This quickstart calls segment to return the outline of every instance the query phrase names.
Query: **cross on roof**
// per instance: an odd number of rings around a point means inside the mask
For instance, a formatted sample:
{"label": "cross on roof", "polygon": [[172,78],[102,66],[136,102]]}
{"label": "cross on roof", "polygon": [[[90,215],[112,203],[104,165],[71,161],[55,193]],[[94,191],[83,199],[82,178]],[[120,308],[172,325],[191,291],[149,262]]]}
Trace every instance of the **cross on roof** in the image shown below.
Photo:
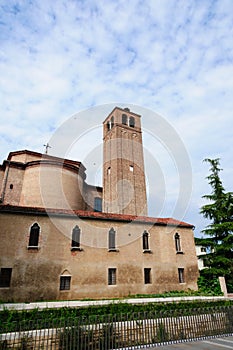
{"label": "cross on roof", "polygon": [[45,144],[44,143],[45,150],[45,154],[48,154],[48,149],[52,147],[49,145],[49,143]]}

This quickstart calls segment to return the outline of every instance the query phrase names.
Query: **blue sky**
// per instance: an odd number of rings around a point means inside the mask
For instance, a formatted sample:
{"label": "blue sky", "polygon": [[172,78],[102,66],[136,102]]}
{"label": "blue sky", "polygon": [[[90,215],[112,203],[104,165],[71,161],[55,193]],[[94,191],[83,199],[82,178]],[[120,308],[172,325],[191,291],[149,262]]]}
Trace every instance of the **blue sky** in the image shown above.
{"label": "blue sky", "polygon": [[[192,169],[192,194],[183,219],[196,225],[195,235],[199,235],[200,231],[207,222],[199,215],[199,208],[204,203],[201,196],[209,193],[210,189],[205,179],[208,173],[208,166],[201,161],[207,157],[213,158],[220,157],[223,170],[222,177],[226,190],[233,190],[232,178],[233,150],[232,134],[233,84],[233,2],[229,0],[214,1],[206,0],[144,0],[115,1],[43,0],[1,0],[0,5],[0,126],[1,160],[5,159],[11,150],[27,149],[42,152],[43,146],[72,115],[88,108],[105,104],[140,106],[155,112],[173,128],[182,141],[189,156]],[[176,195],[177,181],[170,167],[162,166],[167,153],[162,148],[157,163],[158,172],[164,180],[154,179],[155,186],[151,183],[150,215],[170,216]],[[164,206],[168,209],[161,212],[153,212],[160,200],[160,184],[165,185],[166,199]],[[85,140],[91,148],[102,141],[101,130],[97,127],[94,142],[93,135]],[[78,146],[75,159],[82,161],[88,167]],[[147,145],[148,151],[155,155],[155,148],[149,140]],[[49,154],[60,155],[58,150],[53,144]],[[142,124],[147,117],[143,114]],[[150,169],[150,164],[146,164],[146,168]]]}

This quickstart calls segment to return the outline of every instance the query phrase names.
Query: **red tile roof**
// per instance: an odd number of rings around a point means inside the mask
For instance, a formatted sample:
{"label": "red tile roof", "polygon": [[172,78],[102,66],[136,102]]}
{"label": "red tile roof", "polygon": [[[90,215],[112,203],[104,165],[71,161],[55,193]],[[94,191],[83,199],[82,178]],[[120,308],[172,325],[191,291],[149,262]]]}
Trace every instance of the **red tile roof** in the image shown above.
{"label": "red tile roof", "polygon": [[76,210],[58,209],[50,208],[46,209],[41,207],[30,207],[20,206],[4,205],[0,205],[0,212],[7,212],[23,214],[45,215],[60,216],[77,216],[84,219],[109,220],[113,221],[128,222],[135,222],[149,224],[168,226],[177,226],[181,227],[194,228],[194,225],[181,221],[171,218],[157,218],[144,216],[140,216],[120,214],[99,212],[88,211],[80,210]]}
{"label": "red tile roof", "polygon": [[23,154],[27,154],[38,157],[39,158],[45,160],[50,160],[59,161],[63,163],[71,164],[77,166],[82,166],[86,171],[86,169],[82,163],[81,162],[59,157],[50,155],[28,150],[20,150],[18,151],[14,151],[9,153],[7,160],[11,160],[12,156],[17,155]]}
{"label": "red tile roof", "polygon": [[[45,165],[47,164],[53,166],[57,166],[66,168],[75,172],[78,172],[80,176],[82,176],[85,181],[86,178],[85,167],[81,162],[72,160],[49,155],[27,150],[22,150],[18,151],[10,152],[7,159],[3,163],[3,165],[0,165],[0,169],[5,169],[6,165],[10,164],[11,167],[25,168],[30,166]],[[20,155],[23,154],[31,155],[38,158],[39,159],[30,160],[25,162],[21,161],[13,160],[12,162],[12,157],[16,155]]]}

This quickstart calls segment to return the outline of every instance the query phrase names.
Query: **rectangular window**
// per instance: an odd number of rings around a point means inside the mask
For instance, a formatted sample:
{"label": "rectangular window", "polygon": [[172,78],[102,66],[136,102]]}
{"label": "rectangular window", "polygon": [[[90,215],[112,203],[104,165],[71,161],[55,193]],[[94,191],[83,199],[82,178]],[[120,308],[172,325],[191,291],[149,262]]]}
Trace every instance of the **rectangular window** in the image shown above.
{"label": "rectangular window", "polygon": [[150,284],[151,282],[151,268],[144,268],[144,283],[146,284]]}
{"label": "rectangular window", "polygon": [[108,285],[116,285],[116,268],[109,268],[108,271]]}
{"label": "rectangular window", "polygon": [[94,211],[98,212],[102,212],[102,198],[96,197],[94,199]]}
{"label": "rectangular window", "polygon": [[70,290],[71,276],[61,276],[60,279],[60,290]]}
{"label": "rectangular window", "polygon": [[184,277],[184,268],[178,268],[179,283],[184,283],[185,282]]}
{"label": "rectangular window", "polygon": [[3,288],[10,287],[11,277],[12,272],[12,268],[1,268],[0,273],[0,288]]}

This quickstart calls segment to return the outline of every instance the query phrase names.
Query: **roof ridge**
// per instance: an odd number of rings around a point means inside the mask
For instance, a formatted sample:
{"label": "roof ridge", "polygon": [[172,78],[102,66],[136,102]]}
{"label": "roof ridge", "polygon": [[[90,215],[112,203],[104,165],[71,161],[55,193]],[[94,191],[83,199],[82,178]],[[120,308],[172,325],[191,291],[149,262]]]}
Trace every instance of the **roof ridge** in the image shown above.
{"label": "roof ridge", "polygon": [[0,204],[0,212],[18,212],[28,214],[39,213],[37,214],[54,215],[77,216],[82,218],[97,219],[120,221],[131,221],[147,223],[152,223],[160,225],[177,226],[182,226],[187,227],[194,228],[194,225],[172,218],[164,218],[143,216],[139,216],[127,214],[109,213],[91,211],[79,210],[66,209],[50,208],[36,207],[20,206],[15,206],[7,204]]}

